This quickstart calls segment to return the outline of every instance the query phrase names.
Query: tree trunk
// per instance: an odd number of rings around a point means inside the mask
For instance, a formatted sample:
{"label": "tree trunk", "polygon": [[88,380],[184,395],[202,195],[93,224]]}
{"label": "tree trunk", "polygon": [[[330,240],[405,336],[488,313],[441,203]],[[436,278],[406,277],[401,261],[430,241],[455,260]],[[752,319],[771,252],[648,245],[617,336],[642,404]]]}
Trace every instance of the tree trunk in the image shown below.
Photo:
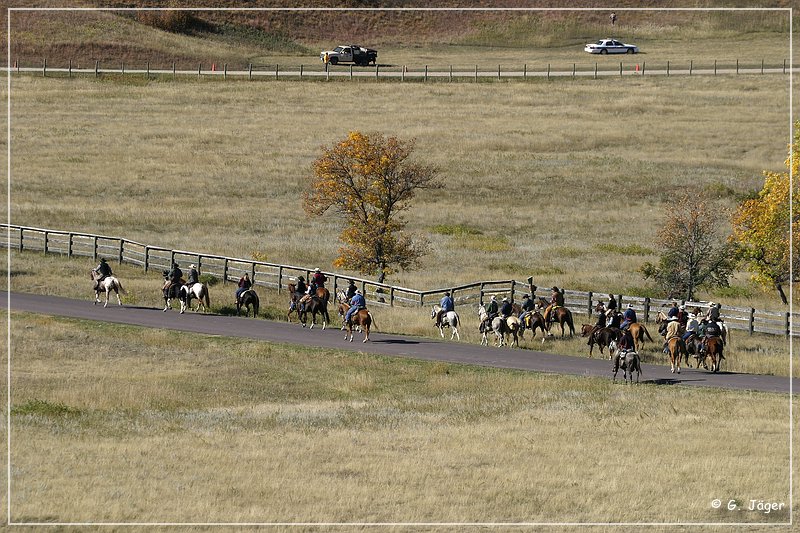
{"label": "tree trunk", "polygon": [[784,305],[788,305],[788,300],[780,283],[777,283],[775,286],[777,291],[778,291],[781,298],[782,302]]}
{"label": "tree trunk", "polygon": [[384,283],[384,281],[386,274],[384,270],[382,268],[381,270],[377,280],[379,284],[380,283]]}

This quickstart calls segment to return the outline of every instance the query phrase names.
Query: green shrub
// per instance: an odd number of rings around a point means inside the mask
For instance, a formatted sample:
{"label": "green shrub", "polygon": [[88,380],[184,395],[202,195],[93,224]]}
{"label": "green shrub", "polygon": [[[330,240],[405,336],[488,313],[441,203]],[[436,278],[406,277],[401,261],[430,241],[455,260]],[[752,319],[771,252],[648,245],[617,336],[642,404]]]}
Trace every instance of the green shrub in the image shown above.
{"label": "green shrub", "polygon": [[481,235],[484,233],[477,229],[464,224],[441,224],[434,226],[431,230],[432,232],[444,235],[455,236],[477,235]]}
{"label": "green shrub", "polygon": [[74,416],[80,414],[79,410],[65,405],[61,403],[54,403],[44,400],[33,399],[19,406],[12,407],[11,412],[12,415],[22,416],[29,415],[47,417],[59,417]]}
{"label": "green shrub", "polygon": [[653,250],[636,244],[630,245],[620,245],[608,243],[604,243],[602,244],[598,244],[594,246],[595,250],[611,253],[615,253],[623,255],[630,255],[643,256],[656,254]]}

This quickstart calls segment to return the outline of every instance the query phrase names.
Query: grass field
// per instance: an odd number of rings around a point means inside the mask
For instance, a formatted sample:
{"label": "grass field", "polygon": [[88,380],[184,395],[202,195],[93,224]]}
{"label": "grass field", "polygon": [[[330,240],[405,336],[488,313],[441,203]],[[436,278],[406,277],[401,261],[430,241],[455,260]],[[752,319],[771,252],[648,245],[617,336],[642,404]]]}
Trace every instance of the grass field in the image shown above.
{"label": "grass field", "polygon": [[[330,268],[339,246],[340,222],[333,213],[321,219],[308,219],[301,209],[301,195],[310,177],[310,164],[322,149],[353,130],[379,131],[417,140],[415,158],[439,167],[444,188],[432,195],[420,195],[407,215],[410,231],[428,236],[433,247],[420,270],[391,276],[388,280],[402,286],[432,288],[489,279],[533,276],[538,285],[628,294],[646,294],[649,289],[636,270],[657,252],[652,241],[674,198],[687,189],[716,195],[722,219],[741,196],[761,187],[763,169],[781,170],[786,150],[788,89],[782,76],[744,76],[740,77],[471,84],[382,84],[153,82],[142,86],[116,80],[48,80],[26,77],[12,79],[12,219],[13,223],[109,234],[155,245],[247,258],[256,252],[270,261]],[[742,275],[728,304],[750,303],[760,309],[776,309],[776,296],[753,288]],[[355,87],[357,98],[340,100]]]}
{"label": "grass field", "polygon": [[[565,377],[399,360],[332,350],[319,350],[13,313],[11,338],[13,350],[11,439],[12,467],[11,517],[16,521],[55,522],[185,522],[737,522],[751,524],[785,522],[788,518],[788,401],[780,395],[668,387],[612,385],[607,379]],[[784,503],[783,510],[772,512],[715,510],[710,503],[716,498],[747,507],[752,499]]]}

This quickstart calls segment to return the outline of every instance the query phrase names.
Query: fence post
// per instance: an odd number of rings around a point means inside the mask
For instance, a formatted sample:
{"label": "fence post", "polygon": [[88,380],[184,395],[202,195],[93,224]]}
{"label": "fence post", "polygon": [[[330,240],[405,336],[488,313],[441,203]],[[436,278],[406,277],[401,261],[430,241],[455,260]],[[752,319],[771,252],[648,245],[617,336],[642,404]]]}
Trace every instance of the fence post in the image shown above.
{"label": "fence post", "polygon": [[[407,69],[406,65],[403,65],[401,71],[401,82],[404,82],[405,80],[405,74]],[[451,77],[452,75],[452,68],[451,70]]]}
{"label": "fence post", "polygon": [[125,67],[124,60],[121,64],[121,74],[124,78],[125,72]]}
{"label": "fence post", "polygon": [[498,80],[502,79],[501,78],[501,67],[502,66],[498,65]]}
{"label": "fence post", "polygon": [[93,260],[97,260],[98,243],[98,239],[97,236],[94,236],[93,241]]}
{"label": "fence post", "polygon": [[23,251],[24,247],[23,243],[24,237],[24,229],[20,228],[19,251]]}
{"label": "fence post", "polygon": [[227,63],[224,63],[223,68],[224,68],[223,75],[223,79],[226,80],[227,80]]}
{"label": "fence post", "polygon": [[547,70],[547,79],[550,80],[550,77],[551,65],[552,64],[548,63]]}
{"label": "fence post", "polygon": [[173,80],[176,78],[176,64],[173,60],[172,66]]}
{"label": "fence post", "polygon": [[736,73],[738,76],[739,72],[739,61],[737,57],[736,62]]}
{"label": "fence post", "polygon": [[420,307],[424,307],[424,294],[425,293],[421,292],[420,293],[419,303]]}
{"label": "fence post", "polygon": [[70,232],[68,238],[68,257],[72,257],[73,239],[73,233]]}
{"label": "fence post", "polygon": [[788,313],[785,313],[785,334],[787,337],[791,335],[790,320],[790,313],[786,312]]}
{"label": "fence post", "polygon": [[44,231],[44,241],[43,252],[46,256],[48,249],[49,233],[48,231]]}
{"label": "fence post", "polygon": [[666,69],[666,74],[668,78],[670,74],[670,63],[668,59]]}
{"label": "fence post", "polygon": [[475,68],[475,80],[477,83],[478,79],[478,65],[476,65]]}
{"label": "fence post", "polygon": [[622,78],[623,74],[623,63],[624,62],[620,61],[620,75]]}
{"label": "fence post", "polygon": [[426,83],[428,80],[428,65],[425,65],[424,80]]}
{"label": "fence post", "polygon": [[588,294],[588,310],[587,308],[589,318],[591,319],[592,315],[592,308],[593,292],[589,291]]}
{"label": "fence post", "polygon": [[761,73],[763,76],[764,72],[764,60],[762,57],[761,64]]}
{"label": "fence post", "polygon": [[201,71],[202,63],[199,63],[198,68],[198,78],[202,77],[201,76]]}
{"label": "fence post", "polygon": [[349,67],[349,75],[351,81],[353,78],[353,66],[352,63]]}
{"label": "fence post", "polygon": [[390,299],[389,304],[390,302],[390,307],[393,307],[394,305],[394,293],[395,289],[393,285],[390,289]]}
{"label": "fence post", "polygon": [[123,260],[124,248],[124,239],[120,239],[119,244],[119,249],[118,264],[122,264]]}
{"label": "fence post", "polygon": [[523,79],[526,79],[527,77],[527,64],[524,64],[523,67]]}
{"label": "fence post", "polygon": [[95,65],[95,76],[96,78],[99,77],[99,60],[96,60]]}
{"label": "fence post", "polygon": [[598,64],[597,62],[595,63],[594,78],[597,79],[598,71]]}
{"label": "fence post", "polygon": [[69,76],[71,79],[72,75],[72,61],[70,57],[69,62],[69,68],[68,66],[69,72]]}
{"label": "fence post", "polygon": [[146,64],[146,70],[147,78],[149,81],[150,75],[150,63],[148,60]]}
{"label": "fence post", "polygon": [[717,61],[715,58],[714,63],[714,74],[716,77],[717,73]]}
{"label": "fence post", "polygon": [[646,61],[643,61],[641,71],[641,75],[644,76],[645,71]]}
{"label": "fence post", "polygon": [[228,258],[226,257],[223,263],[223,285],[227,282],[228,274]]}
{"label": "fence post", "polygon": [[783,74],[786,74],[786,59],[784,59],[783,62]]}
{"label": "fence post", "polygon": [[693,72],[693,60],[690,60],[690,64],[689,75],[691,76]]}
{"label": "fence post", "polygon": [[252,80],[252,63],[249,63],[248,68],[248,79],[251,80]]}
{"label": "fence post", "polygon": [[644,304],[644,321],[645,323],[649,322],[650,302],[650,298],[646,296]]}
{"label": "fence post", "polygon": [[279,74],[279,64],[276,63],[275,75],[275,79],[278,80]]}
{"label": "fence post", "polygon": [[516,283],[515,280],[511,280],[510,287],[510,300],[512,304],[514,302],[515,286]]}
{"label": "fence post", "polygon": [[749,334],[753,335],[754,331],[755,309],[751,307],[749,315],[749,322],[748,326]]}
{"label": "fence post", "polygon": [[377,64],[376,63],[375,68],[376,80],[380,79],[379,78],[379,65]]}
{"label": "fence post", "polygon": [[453,74],[453,68],[451,64],[449,67],[449,81],[452,82]]}
{"label": "fence post", "polygon": [[148,273],[149,267],[149,253],[150,247],[146,245],[144,249],[144,271]]}
{"label": "fence post", "polygon": [[302,63],[300,66],[300,77],[302,81],[303,76],[304,68]]}
{"label": "fence post", "polygon": [[484,291],[484,284],[482,281],[480,284],[479,303],[479,304],[483,305]]}
{"label": "fence post", "polygon": [[46,57],[45,59],[44,57],[43,64],[43,77],[46,77],[47,61]]}
{"label": "fence post", "polygon": [[576,63],[573,63],[573,74],[572,72],[573,79],[576,75]]}

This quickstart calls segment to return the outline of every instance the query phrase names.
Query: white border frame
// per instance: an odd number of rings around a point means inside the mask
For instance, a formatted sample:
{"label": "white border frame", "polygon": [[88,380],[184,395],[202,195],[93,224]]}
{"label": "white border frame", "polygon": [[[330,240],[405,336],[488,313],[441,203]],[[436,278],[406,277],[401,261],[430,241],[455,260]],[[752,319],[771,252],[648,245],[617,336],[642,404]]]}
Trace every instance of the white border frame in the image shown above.
{"label": "white border frame", "polygon": [[[7,399],[6,413],[7,431],[7,479],[6,500],[7,510],[6,525],[11,526],[159,526],[207,526],[248,527],[263,526],[332,527],[336,526],[363,527],[379,526],[434,527],[496,527],[611,526],[655,526],[660,527],[685,526],[730,526],[774,526],[783,527],[793,525],[793,433],[794,427],[793,404],[793,336],[789,335],[789,521],[772,523],[756,522],[608,522],[416,522],[412,523],[354,522],[132,522],[12,522],[11,511],[11,283],[11,248],[7,247],[7,262]],[[793,112],[793,80],[794,72],[793,49],[793,8],[629,8],[562,8],[336,8],[292,7],[282,8],[140,8],[62,7],[58,8],[42,7],[8,8],[7,12],[7,134],[7,243],[11,240],[11,87],[12,64],[11,59],[11,16],[13,12],[48,11],[156,11],[167,10],[190,11],[286,11],[293,12],[346,11],[389,11],[412,12],[445,11],[482,12],[493,11],[516,12],[555,11],[586,12],[597,11],[696,11],[703,12],[726,11],[765,11],[786,12],[789,17],[789,147],[794,141]],[[789,287],[789,313],[793,313],[793,274],[792,256],[794,243],[791,222],[793,218],[793,170],[790,164],[789,217],[790,276]],[[794,325],[790,319],[790,331],[794,331]]]}

